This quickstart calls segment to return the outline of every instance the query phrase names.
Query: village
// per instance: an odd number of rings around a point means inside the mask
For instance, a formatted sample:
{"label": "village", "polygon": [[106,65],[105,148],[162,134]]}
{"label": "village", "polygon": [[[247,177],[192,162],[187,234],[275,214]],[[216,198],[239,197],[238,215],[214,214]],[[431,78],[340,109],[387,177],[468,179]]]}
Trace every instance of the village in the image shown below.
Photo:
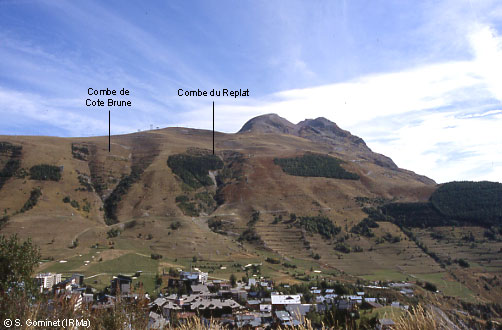
{"label": "village", "polygon": [[[315,314],[320,315],[334,311],[348,320],[358,320],[361,311],[377,310],[389,306],[394,308],[407,310],[410,306],[405,302],[414,296],[414,284],[406,282],[386,283],[376,283],[354,287],[356,291],[352,294],[344,285],[330,281],[320,281],[318,286],[304,286],[285,284],[275,285],[271,279],[255,277],[238,282],[234,275],[229,280],[209,279],[208,274],[199,270],[186,271],[170,269],[162,278],[162,290],[153,297],[132,286],[133,279],[141,275],[141,271],[132,276],[119,274],[112,279],[109,287],[100,292],[85,285],[83,274],[74,274],[63,280],[61,274],[47,273],[37,274],[36,280],[41,292],[54,301],[64,301],[72,305],[75,312],[85,307],[94,310],[112,309],[119,300],[132,304],[146,300],[145,311],[149,316],[148,329],[160,329],[182,323],[190,319],[199,318],[204,321],[212,319],[229,328],[265,329],[279,327],[295,327],[303,325]],[[374,320],[375,329],[392,329],[395,323],[390,317],[383,316]]]}

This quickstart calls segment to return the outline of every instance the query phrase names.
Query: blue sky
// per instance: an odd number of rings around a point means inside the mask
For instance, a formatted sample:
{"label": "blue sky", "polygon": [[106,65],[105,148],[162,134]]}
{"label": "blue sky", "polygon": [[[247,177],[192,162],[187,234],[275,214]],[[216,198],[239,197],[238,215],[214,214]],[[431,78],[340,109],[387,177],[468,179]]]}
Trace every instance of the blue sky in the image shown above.
{"label": "blue sky", "polygon": [[499,1],[435,0],[431,1],[162,1],[42,1],[0,0],[0,117],[0,134],[72,136],[107,135],[107,109],[86,108],[87,88],[129,89],[133,107],[112,109],[112,134],[127,133],[151,127],[184,126],[199,128],[211,128],[211,98],[190,98],[177,96],[177,89],[250,89],[250,98],[216,98],[216,130],[235,133],[250,117],[271,112],[277,113],[295,123],[306,118],[323,116],[364,139],[373,150],[391,157],[399,166],[428,176],[439,182],[454,180],[483,180],[502,181],[502,6]]}

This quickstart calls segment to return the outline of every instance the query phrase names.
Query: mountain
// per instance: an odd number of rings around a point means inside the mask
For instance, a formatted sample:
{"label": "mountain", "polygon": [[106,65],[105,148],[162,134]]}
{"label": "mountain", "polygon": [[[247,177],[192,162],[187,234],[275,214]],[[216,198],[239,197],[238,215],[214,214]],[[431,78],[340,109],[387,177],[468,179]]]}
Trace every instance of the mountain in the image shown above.
{"label": "mountain", "polygon": [[287,120],[281,117],[276,114],[266,114],[251,119],[245,123],[238,133],[244,133],[248,132],[255,133],[290,134],[296,135],[298,128],[293,124]]}
{"label": "mountain", "polygon": [[[443,272],[442,262],[434,259],[403,229],[379,213],[379,207],[389,202],[426,203],[437,187],[433,180],[397,167],[390,158],[373,152],[363,140],[324,118],[310,119],[294,124],[274,114],[268,114],[251,119],[235,134],[215,133],[215,155],[212,154],[212,132],[187,128],[166,128],[111,137],[111,150],[108,149],[108,137],[65,138],[32,136],[0,136],[0,223],[2,234],[16,234],[34,239],[46,261],[39,269],[46,271],[81,272],[88,276],[99,274],[97,286],[106,284],[113,272],[136,272],[138,265],[148,265],[150,277],[169,267],[189,267],[195,261],[214,276],[245,275],[241,265],[261,264],[263,274],[285,281],[296,281],[317,269],[336,279],[375,278],[386,272],[407,276]],[[455,252],[454,242],[461,240],[463,228],[457,228],[447,247],[439,252],[447,256]],[[476,291],[474,273],[455,271],[456,276],[473,285],[469,290]],[[414,237],[429,237],[431,233],[419,227],[412,229]],[[481,260],[477,253],[474,261],[481,266],[495,258],[496,254]],[[489,292],[480,287],[480,294],[488,299],[499,291]],[[150,259],[151,254],[164,256],[160,261]],[[472,231],[483,238],[483,227]],[[267,257],[281,262],[276,264],[266,262]],[[492,250],[496,249],[497,240],[493,242]]]}
{"label": "mountain", "polygon": [[[333,152],[345,153],[349,156],[356,156],[367,161],[370,161],[380,166],[399,171],[406,171],[399,169],[395,163],[390,158],[372,151],[361,138],[353,135],[348,131],[341,129],[334,123],[325,118],[321,117],[314,119],[307,119],[301,122],[296,125],[275,114],[268,114],[256,117],[246,122],[238,133],[259,133],[287,134],[301,137],[317,143],[332,146]],[[416,178],[428,184],[433,184],[435,181],[423,176],[417,176]]]}

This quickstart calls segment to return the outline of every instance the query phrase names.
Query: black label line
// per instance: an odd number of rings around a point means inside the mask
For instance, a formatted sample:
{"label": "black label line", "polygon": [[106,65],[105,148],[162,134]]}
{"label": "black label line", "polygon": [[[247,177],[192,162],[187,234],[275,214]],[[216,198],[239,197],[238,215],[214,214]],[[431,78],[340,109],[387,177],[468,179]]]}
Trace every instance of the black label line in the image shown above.
{"label": "black label line", "polygon": [[212,106],[213,104],[213,156],[215,153],[215,138],[214,123],[215,110],[214,109],[214,100]]}
{"label": "black label line", "polygon": [[109,140],[108,138],[109,142],[108,140],[109,144],[109,153],[111,150],[111,134],[110,123],[110,119],[111,115],[110,114],[110,109],[109,112],[109,119],[108,117],[109,121]]}

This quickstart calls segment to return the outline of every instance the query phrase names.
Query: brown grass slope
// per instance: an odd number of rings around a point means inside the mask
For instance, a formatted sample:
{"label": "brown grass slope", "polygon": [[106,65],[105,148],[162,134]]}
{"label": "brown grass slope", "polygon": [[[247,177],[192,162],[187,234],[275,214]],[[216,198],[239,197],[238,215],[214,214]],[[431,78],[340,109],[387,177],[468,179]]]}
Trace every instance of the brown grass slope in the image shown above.
{"label": "brown grass slope", "polygon": [[[180,179],[173,174],[166,162],[170,155],[186,152],[190,148],[212,149],[212,132],[185,128],[169,128],[111,137],[111,152],[108,152],[108,137],[67,138],[24,136],[0,136],[0,140],[23,146],[21,167],[26,170],[37,164],[64,166],[61,180],[57,182],[32,180],[28,177],[11,177],[0,191],[0,211],[12,217],[0,231],[5,234],[17,233],[23,237],[31,237],[41,247],[43,256],[52,256],[57,260],[88,252],[91,245],[98,243],[105,246],[113,244],[122,251],[140,251],[146,255],[155,252],[174,258],[197,256],[217,260],[234,260],[258,255],[254,246],[244,247],[235,239],[247,226],[252,210],[261,211],[261,218],[255,229],[262,238],[266,250],[278,255],[310,259],[313,249],[322,256],[318,264],[359,275],[367,273],[368,267],[414,272],[418,267],[423,272],[437,271],[437,265],[417,249],[413,242],[405,241],[393,246],[384,244],[376,246],[374,240],[361,237],[350,237],[347,243],[361,245],[365,250],[374,249],[371,253],[341,255],[333,250],[332,243],[321,239],[318,235],[305,234],[293,226],[271,224],[275,215],[283,214],[286,219],[291,212],[300,215],[326,215],[342,228],[344,234],[365,216],[354,197],[384,198],[402,201],[425,201],[435,188],[435,183],[429,179],[399,168],[388,158],[372,152],[362,140],[323,118],[305,121],[295,125],[277,116],[269,115],[256,118],[236,134],[216,133],[216,154],[221,157],[228,152],[240,152],[243,157],[241,179],[230,181],[222,190],[225,202],[208,216],[194,217],[185,216],[175,203],[175,197],[184,193]],[[361,180],[348,180],[292,176],[285,173],[274,162],[274,158],[301,155],[306,152],[326,154],[342,159],[344,168],[359,175]],[[141,176],[122,197],[118,205],[119,224],[113,226],[123,231],[118,238],[109,239],[106,233],[110,228],[104,224],[103,202],[115,188],[122,177],[129,174],[134,167],[141,167]],[[34,187],[41,187],[42,195],[36,206],[27,212],[16,214],[26,201]],[[216,215],[226,223],[227,236],[214,233],[207,227],[207,219]],[[89,147],[89,155],[83,160],[72,157],[72,144]],[[67,195],[82,206],[86,200],[91,206],[89,211],[78,210],[62,200]],[[88,178],[93,187],[90,191],[83,191],[79,176]],[[398,228],[389,224],[378,231],[400,235]],[[170,230],[170,223],[178,220],[182,226],[176,230]],[[125,224],[134,219],[141,224],[129,228]],[[72,249],[68,247],[78,238],[78,245]],[[153,239],[144,240],[149,233]],[[313,247],[309,251],[306,241]]]}

